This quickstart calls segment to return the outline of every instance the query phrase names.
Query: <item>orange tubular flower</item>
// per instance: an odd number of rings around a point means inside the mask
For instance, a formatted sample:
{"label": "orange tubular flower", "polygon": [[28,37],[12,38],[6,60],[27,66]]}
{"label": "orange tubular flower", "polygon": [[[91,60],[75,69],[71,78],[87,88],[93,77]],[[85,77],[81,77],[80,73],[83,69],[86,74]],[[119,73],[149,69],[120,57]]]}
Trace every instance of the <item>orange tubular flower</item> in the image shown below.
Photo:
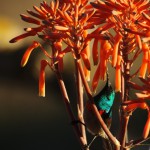
{"label": "orange tubular flower", "polygon": [[148,75],[150,75],[150,51],[148,51]]}
{"label": "orange tubular flower", "polygon": [[144,127],[143,134],[142,136],[145,140],[148,136],[150,131],[150,113],[149,111],[146,123]]}
{"label": "orange tubular flower", "polygon": [[98,63],[98,46],[99,40],[98,39],[94,39],[93,48],[92,49],[92,53],[94,65],[97,65]]}
{"label": "orange tubular flower", "polygon": [[[91,35],[87,33],[87,30],[93,28],[95,24],[90,19],[95,13],[94,9],[91,10],[92,7],[89,7],[88,0],[66,0],[62,1],[56,0],[49,3],[48,5],[46,1],[41,2],[39,7],[33,6],[34,11],[28,10],[27,12],[30,16],[22,14],[21,19],[26,22],[34,24],[36,27],[25,28],[25,32],[9,41],[12,43],[16,42],[30,36],[37,36],[42,39],[45,43],[49,43],[52,47],[52,51],[49,55],[40,43],[35,42],[28,48],[23,57],[21,63],[22,66],[25,66],[33,49],[39,46],[43,52],[49,59],[49,63],[51,68],[55,66],[54,64],[59,64],[57,69],[61,72],[63,69],[63,58],[66,53],[71,52],[74,58],[78,59],[82,58],[85,68],[85,73],[88,81],[90,77],[90,59],[89,61],[90,53],[88,41],[89,42],[94,38],[102,39],[106,39],[106,35]],[[68,46],[63,50],[62,47],[62,43],[64,43]],[[42,63],[43,65],[43,60]],[[39,88],[42,89],[44,88]]]}
{"label": "orange tubular flower", "polygon": [[117,62],[118,52],[120,42],[122,38],[123,37],[119,34],[117,34],[115,38],[114,51],[113,49],[112,60],[112,66],[115,67]]}
{"label": "orange tubular flower", "polygon": [[39,80],[39,96],[45,97],[45,68],[48,64],[49,63],[45,60],[42,60],[41,63],[40,73]]}
{"label": "orange tubular flower", "polygon": [[115,80],[115,91],[117,92],[121,92],[121,66],[122,56],[118,55],[116,67]]}
{"label": "orange tubular flower", "polygon": [[105,80],[106,71],[107,67],[107,62],[111,53],[112,48],[110,43],[106,40],[105,41],[101,41],[100,57],[100,70],[101,68],[100,75],[100,79]]}
{"label": "orange tubular flower", "polygon": [[100,56],[100,61],[97,67],[97,69],[94,75],[92,83],[92,89],[94,92],[98,84],[99,80],[100,79],[105,80],[106,71],[107,67],[107,61],[108,61],[110,56],[112,52],[112,48],[108,40],[101,40],[100,43],[101,41]]}
{"label": "orange tubular flower", "polygon": [[91,67],[90,62],[89,58],[90,60],[90,52],[89,41],[88,44],[85,49],[81,52],[81,57],[84,63],[84,73],[87,80],[88,81],[90,81],[90,73]]}
{"label": "orange tubular flower", "polygon": [[148,61],[149,55],[148,56],[149,52],[149,48],[148,44],[144,43],[142,43],[143,57],[142,63],[139,73],[139,77],[141,78],[145,78],[145,76],[147,69],[148,65]]}
{"label": "orange tubular flower", "polygon": [[23,68],[26,64],[29,58],[32,51],[39,46],[39,43],[35,41],[34,41],[32,45],[28,48],[24,54],[22,59],[21,61],[21,65]]}
{"label": "orange tubular flower", "polygon": [[148,110],[149,109],[147,104],[144,102],[140,102],[142,103],[137,103],[129,104],[128,106],[124,106],[123,111],[126,112],[134,111],[135,109],[139,108]]}

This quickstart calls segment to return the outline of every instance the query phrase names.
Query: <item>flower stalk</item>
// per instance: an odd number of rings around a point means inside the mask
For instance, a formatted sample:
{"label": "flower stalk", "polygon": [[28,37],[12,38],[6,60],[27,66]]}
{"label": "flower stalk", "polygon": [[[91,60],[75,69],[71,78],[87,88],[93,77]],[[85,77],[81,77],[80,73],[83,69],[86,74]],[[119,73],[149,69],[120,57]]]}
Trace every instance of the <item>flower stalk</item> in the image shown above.
{"label": "flower stalk", "polygon": [[[60,73],[58,72],[60,71],[56,71],[56,75],[61,91],[64,103],[66,107],[67,112],[69,116],[69,118],[73,126],[74,131],[78,140],[80,144],[82,149],[83,149],[86,144],[87,144],[86,141],[82,135],[81,137],[81,133],[77,123],[76,124],[76,120],[71,107],[69,98],[66,90],[65,85],[63,81],[63,79]],[[84,149],[87,150],[88,150],[88,148]],[[57,66],[56,66],[57,68],[59,67]]]}

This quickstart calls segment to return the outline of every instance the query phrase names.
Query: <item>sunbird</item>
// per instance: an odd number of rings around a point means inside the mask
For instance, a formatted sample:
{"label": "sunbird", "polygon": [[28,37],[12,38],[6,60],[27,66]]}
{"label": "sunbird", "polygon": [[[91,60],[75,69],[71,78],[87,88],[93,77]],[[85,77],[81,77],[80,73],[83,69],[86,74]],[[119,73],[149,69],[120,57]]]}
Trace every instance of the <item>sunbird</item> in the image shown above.
{"label": "sunbird", "polygon": [[[113,89],[109,80],[108,73],[107,74],[107,78],[106,83],[104,87],[97,95],[93,97],[94,101],[95,104],[102,118],[106,124],[108,128],[110,128],[112,119],[112,107],[115,97],[115,91]],[[84,113],[83,115],[85,124],[87,129],[91,134],[95,136],[95,137],[100,136],[105,139],[108,139],[107,135],[106,135],[101,126],[97,118],[93,112],[90,106],[91,106],[89,101],[87,101],[85,105]]]}

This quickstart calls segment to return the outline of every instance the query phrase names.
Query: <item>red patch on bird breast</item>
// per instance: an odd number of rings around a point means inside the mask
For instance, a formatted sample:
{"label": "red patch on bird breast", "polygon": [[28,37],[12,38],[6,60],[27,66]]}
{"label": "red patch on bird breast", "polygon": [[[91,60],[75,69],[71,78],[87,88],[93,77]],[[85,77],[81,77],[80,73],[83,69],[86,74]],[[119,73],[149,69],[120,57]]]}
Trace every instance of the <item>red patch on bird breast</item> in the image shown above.
{"label": "red patch on bird breast", "polygon": [[104,110],[98,110],[101,116],[104,112]]}

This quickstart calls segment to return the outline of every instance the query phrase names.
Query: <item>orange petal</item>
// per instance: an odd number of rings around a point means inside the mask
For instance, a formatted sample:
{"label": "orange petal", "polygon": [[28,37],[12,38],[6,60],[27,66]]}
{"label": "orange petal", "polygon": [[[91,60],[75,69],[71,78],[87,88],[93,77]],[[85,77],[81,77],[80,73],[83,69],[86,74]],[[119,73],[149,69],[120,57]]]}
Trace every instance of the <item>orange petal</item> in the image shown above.
{"label": "orange petal", "polygon": [[41,3],[41,6],[43,6],[45,10],[51,14],[52,15],[54,15],[53,9],[45,2],[47,1],[43,1],[43,3]]}
{"label": "orange petal", "polygon": [[137,93],[136,92],[136,96],[139,98],[145,99],[149,99],[150,98],[150,94]]}
{"label": "orange petal", "polygon": [[65,12],[62,14],[64,14],[65,20],[71,23],[73,22],[72,17],[67,14],[69,13]]}
{"label": "orange petal", "polygon": [[54,27],[56,30],[65,31],[66,31],[70,28],[67,27],[55,25]]}
{"label": "orange petal", "polygon": [[148,51],[148,61],[149,59],[148,64],[148,74],[150,74],[150,51]]}
{"label": "orange petal", "polygon": [[34,41],[32,45],[26,50],[21,61],[21,65],[23,68],[26,64],[29,58],[32,51],[39,46],[39,43],[35,41]]}
{"label": "orange petal", "polygon": [[33,32],[35,31],[31,32],[33,31],[29,32],[28,32],[20,35],[10,40],[9,42],[12,43],[18,42],[18,41],[23,39],[29,36],[33,36],[36,35],[37,32]]}
{"label": "orange petal", "polygon": [[46,60],[42,60],[41,63],[40,73],[39,80],[39,96],[45,97],[45,67],[47,66],[48,62]]}
{"label": "orange petal", "polygon": [[141,67],[139,73],[139,77],[141,78],[145,78],[146,73],[148,64],[148,52],[144,52],[143,56],[144,54]]}
{"label": "orange petal", "polygon": [[59,0],[55,0],[54,12],[55,14],[59,6]]}
{"label": "orange petal", "polygon": [[149,45],[146,43],[142,43],[142,48],[143,52],[147,52],[149,49]]}
{"label": "orange petal", "polygon": [[148,107],[146,103],[144,102],[139,103],[129,104],[128,106],[124,107],[124,111],[127,112],[133,111],[134,110],[138,108],[144,109],[148,109]]}
{"label": "orange petal", "polygon": [[38,25],[40,25],[40,21],[37,20],[33,18],[23,14],[19,15],[21,16],[21,19],[27,22],[32,23]]}
{"label": "orange petal", "polygon": [[92,91],[96,91],[95,90],[97,87],[100,77],[100,72],[101,68],[100,70],[100,64],[99,64],[94,75],[92,83]]}
{"label": "orange petal", "polygon": [[36,6],[33,6],[34,9],[42,16],[46,17],[46,15],[41,9]]}
{"label": "orange petal", "polygon": [[107,68],[106,64],[108,62],[104,59],[101,59],[100,62],[100,79],[105,80],[106,70],[106,66]]}
{"label": "orange petal", "polygon": [[87,81],[90,81],[90,72],[84,65],[84,68],[83,68],[85,76]]}
{"label": "orange petal", "polygon": [[138,10],[139,12],[145,10],[145,9],[149,9],[149,1],[143,1],[143,5],[142,3],[141,7],[138,8]]}
{"label": "orange petal", "polygon": [[145,126],[144,125],[143,136],[141,136],[145,139],[148,137],[150,129],[150,113],[149,111],[148,116]]}
{"label": "orange petal", "polygon": [[141,39],[139,35],[135,35],[136,39],[136,41],[140,50],[142,49],[142,44]]}
{"label": "orange petal", "polygon": [[99,40],[97,39],[95,39],[93,43],[92,53],[94,65],[97,65],[98,63],[98,44]]}
{"label": "orange petal", "polygon": [[87,80],[88,81],[90,81],[90,72],[91,68],[90,61],[90,51],[89,42],[88,42],[86,47],[85,48],[81,53],[81,56],[84,63],[84,73]]}
{"label": "orange petal", "polygon": [[46,16],[41,15],[34,12],[30,10],[27,10],[28,13],[33,16],[42,20],[46,19]]}
{"label": "orange petal", "polygon": [[79,7],[76,3],[75,8],[75,17],[74,15],[75,21],[75,26],[77,26],[78,21],[78,17],[79,13],[78,15],[79,11]]}
{"label": "orange petal", "polygon": [[119,55],[117,61],[116,69],[115,76],[115,91],[117,92],[121,92],[121,66],[122,56]]}
{"label": "orange petal", "polygon": [[90,50],[89,43],[88,41],[86,48],[81,52],[81,56],[84,63],[84,64],[88,70],[91,70],[90,59]]}
{"label": "orange petal", "polygon": [[76,5],[79,6],[82,4],[81,1],[82,0],[76,0]]}
{"label": "orange petal", "polygon": [[122,39],[122,36],[119,34],[117,34],[115,38],[115,42],[116,41],[114,45],[114,48],[112,56],[112,66],[115,67],[117,62],[117,58],[118,54],[119,44]]}
{"label": "orange petal", "polygon": [[150,16],[143,12],[144,13],[142,13],[145,18],[149,23],[150,21]]}
{"label": "orange petal", "polygon": [[88,70],[91,70],[90,62],[88,57],[85,53],[81,53],[82,61],[83,59],[84,64]]}

